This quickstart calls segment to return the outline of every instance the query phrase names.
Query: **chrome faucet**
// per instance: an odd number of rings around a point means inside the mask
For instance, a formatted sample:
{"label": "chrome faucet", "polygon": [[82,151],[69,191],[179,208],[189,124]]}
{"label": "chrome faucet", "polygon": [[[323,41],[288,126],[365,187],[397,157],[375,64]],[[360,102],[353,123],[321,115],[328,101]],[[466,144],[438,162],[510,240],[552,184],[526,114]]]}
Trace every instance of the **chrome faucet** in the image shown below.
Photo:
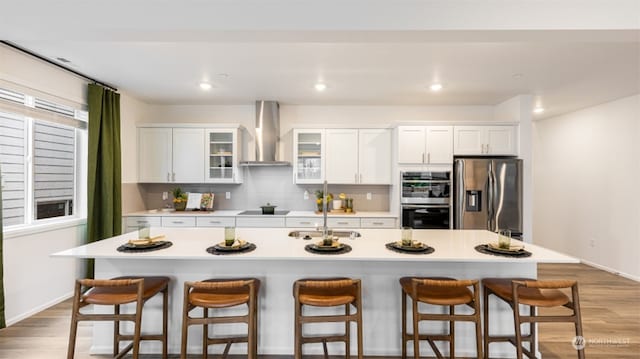
{"label": "chrome faucet", "polygon": [[328,184],[326,180],[325,180],[323,184],[323,222],[322,235],[322,239],[327,238],[328,228],[327,223],[328,201]]}

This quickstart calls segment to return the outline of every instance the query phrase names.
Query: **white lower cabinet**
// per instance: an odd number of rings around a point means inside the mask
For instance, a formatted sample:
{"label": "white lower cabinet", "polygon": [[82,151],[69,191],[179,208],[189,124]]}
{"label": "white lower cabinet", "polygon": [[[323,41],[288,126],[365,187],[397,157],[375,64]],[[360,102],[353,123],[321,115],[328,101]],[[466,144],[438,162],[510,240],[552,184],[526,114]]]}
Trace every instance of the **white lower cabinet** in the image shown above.
{"label": "white lower cabinet", "polygon": [[272,228],[285,227],[285,217],[254,217],[250,216],[244,217],[239,215],[236,219],[236,227],[259,227]]}
{"label": "white lower cabinet", "polygon": [[158,227],[162,226],[161,221],[161,217],[153,216],[132,216],[126,217],[125,224],[125,228],[124,233],[133,232],[131,231],[136,231],[141,227]]}
{"label": "white lower cabinet", "polygon": [[196,227],[196,217],[175,216],[171,217],[167,216],[162,218],[161,222],[163,227]]}
{"label": "white lower cabinet", "polygon": [[235,217],[196,217],[196,227],[232,227],[236,225]]}
{"label": "white lower cabinet", "polygon": [[360,228],[360,218],[351,218],[337,217],[339,218],[333,217],[335,218],[329,218],[327,219],[327,223],[328,227],[333,228]]}
{"label": "white lower cabinet", "polygon": [[360,228],[396,228],[396,218],[361,218]]}
{"label": "white lower cabinet", "polygon": [[323,221],[322,217],[286,217],[286,227],[295,228],[315,228],[323,225]]}

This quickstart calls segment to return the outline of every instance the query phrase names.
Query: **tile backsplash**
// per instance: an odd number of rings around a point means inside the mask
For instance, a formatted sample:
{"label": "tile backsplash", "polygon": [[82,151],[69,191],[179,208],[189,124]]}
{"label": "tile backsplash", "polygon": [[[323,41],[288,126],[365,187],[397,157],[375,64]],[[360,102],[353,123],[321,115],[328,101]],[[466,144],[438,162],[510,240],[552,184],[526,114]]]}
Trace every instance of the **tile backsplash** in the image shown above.
{"label": "tile backsplash", "polygon": [[[312,184],[298,185],[293,183],[292,167],[246,167],[242,168],[244,181],[242,184],[140,184],[141,192],[146,209],[164,208],[172,205],[170,192],[167,200],[162,200],[162,192],[169,192],[178,185],[186,192],[215,192],[214,210],[235,209],[241,210],[248,209],[257,209],[262,205],[269,203],[276,206],[278,210],[315,210],[315,191],[323,188],[321,184]],[[388,211],[390,200],[390,186],[380,185],[329,185],[329,192],[335,195],[342,192],[354,199],[354,210],[359,211]],[[304,200],[304,191],[308,191],[309,199]],[[367,192],[372,194],[371,200],[366,199]],[[225,198],[226,191],[230,193],[230,199]]]}

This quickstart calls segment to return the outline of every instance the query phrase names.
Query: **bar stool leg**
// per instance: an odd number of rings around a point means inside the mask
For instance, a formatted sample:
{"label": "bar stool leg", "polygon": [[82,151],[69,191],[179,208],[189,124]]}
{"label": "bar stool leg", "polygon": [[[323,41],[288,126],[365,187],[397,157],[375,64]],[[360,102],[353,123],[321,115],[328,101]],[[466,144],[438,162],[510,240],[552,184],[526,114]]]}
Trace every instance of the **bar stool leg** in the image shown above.
{"label": "bar stool leg", "polygon": [[[455,322],[452,318],[449,322],[449,332],[450,340],[449,344],[450,348],[450,358],[455,358]],[[449,306],[449,314],[453,316],[455,313],[455,307],[452,305],[453,306]]]}
{"label": "bar stool leg", "polygon": [[167,359],[168,355],[168,285],[163,291],[163,318],[162,341],[162,358]]}
{"label": "bar stool leg", "polygon": [[406,359],[407,355],[407,348],[406,350],[407,339],[406,341],[407,336],[406,323],[407,307],[406,303],[407,297],[406,293],[403,291],[401,291],[402,320],[401,321],[402,329],[401,333],[402,351],[401,357],[402,359]]}
{"label": "bar stool leg", "polygon": [[[209,329],[209,325],[205,322],[203,325],[203,333],[202,342],[203,340],[202,357],[203,359],[207,359],[208,357],[208,342],[209,332],[208,334]],[[208,308],[203,308],[203,319],[204,319],[208,318],[208,314],[209,310]]]}
{"label": "bar stool leg", "polygon": [[516,346],[516,358],[521,359],[523,354],[522,347],[521,321],[520,320],[520,309],[518,304],[512,304],[514,317],[515,336]]}
{"label": "bar stool leg", "polygon": [[[345,321],[345,336],[346,340],[345,341],[345,353],[346,359],[350,359],[350,321],[346,320],[348,321]],[[348,316],[350,315],[350,304],[345,304],[345,315]]]}
{"label": "bar stool leg", "polygon": [[187,341],[188,336],[189,316],[188,314],[189,310],[189,301],[188,297],[189,293],[189,289],[187,283],[185,283],[184,288],[183,302],[182,329],[181,348],[181,352],[180,359],[186,359],[187,351]]}
{"label": "bar stool leg", "polygon": [[483,340],[484,348],[483,359],[489,359],[489,289],[483,287],[483,315],[484,319],[483,328]]}
{"label": "bar stool leg", "polygon": [[[530,347],[530,351],[534,356],[536,352],[536,323],[532,321],[529,323],[529,327],[530,339],[531,339],[529,349]],[[535,306],[530,306],[529,316],[532,318],[536,316],[536,312],[537,310]]]}
{"label": "bar stool leg", "polygon": [[301,354],[302,348],[301,340],[302,332],[302,324],[300,319],[301,315],[302,304],[296,302],[295,307],[295,318],[294,329],[295,331],[294,336],[295,340],[294,347],[294,359],[301,359],[302,353]]}
{"label": "bar stool leg", "polygon": [[418,310],[418,305],[417,300],[416,300],[412,298],[412,306],[413,328],[413,337],[414,355],[414,359],[419,359],[420,354],[419,351],[419,333]]}
{"label": "bar stool leg", "polygon": [[133,350],[133,359],[138,359],[139,355],[140,345],[141,331],[142,311],[143,303],[141,300],[136,303],[136,310],[134,327]]}
{"label": "bar stool leg", "polygon": [[80,296],[80,292],[81,288],[80,283],[76,282],[74,292],[72,315],[70,327],[70,333],[68,347],[67,355],[67,359],[73,359],[74,357],[76,339],[77,333],[78,319]]}
{"label": "bar stool leg", "polygon": [[[361,295],[358,295],[356,300],[357,308],[357,337],[358,355],[358,359],[363,359],[363,335],[362,312],[363,308],[362,303],[362,299]],[[358,293],[361,293],[361,285],[358,281]]]}
{"label": "bar stool leg", "polygon": [[[573,307],[575,330],[576,336],[583,336],[581,315],[580,304],[578,290],[578,284],[576,283],[571,287],[572,295]],[[585,359],[585,353],[584,348],[577,350],[579,359]]]}
{"label": "bar stool leg", "polygon": [[[115,357],[119,353],[120,331],[120,321],[116,319],[117,320],[114,320],[113,343],[113,356]],[[115,305],[114,308],[114,314],[119,316],[120,312],[120,305]]]}

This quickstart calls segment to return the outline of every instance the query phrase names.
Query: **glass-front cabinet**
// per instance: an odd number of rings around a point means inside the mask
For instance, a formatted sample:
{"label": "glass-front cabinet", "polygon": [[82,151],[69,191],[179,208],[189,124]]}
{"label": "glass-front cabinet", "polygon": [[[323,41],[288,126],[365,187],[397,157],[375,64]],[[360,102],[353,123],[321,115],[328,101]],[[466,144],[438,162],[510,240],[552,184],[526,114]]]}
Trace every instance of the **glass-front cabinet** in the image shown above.
{"label": "glass-front cabinet", "polygon": [[294,148],[293,152],[294,156],[294,183],[322,183],[324,176],[324,130],[318,129],[294,129]]}
{"label": "glass-front cabinet", "polygon": [[235,129],[206,129],[206,144],[207,148],[206,163],[206,181],[220,183],[242,183],[242,178],[238,167],[239,155],[239,130]]}

